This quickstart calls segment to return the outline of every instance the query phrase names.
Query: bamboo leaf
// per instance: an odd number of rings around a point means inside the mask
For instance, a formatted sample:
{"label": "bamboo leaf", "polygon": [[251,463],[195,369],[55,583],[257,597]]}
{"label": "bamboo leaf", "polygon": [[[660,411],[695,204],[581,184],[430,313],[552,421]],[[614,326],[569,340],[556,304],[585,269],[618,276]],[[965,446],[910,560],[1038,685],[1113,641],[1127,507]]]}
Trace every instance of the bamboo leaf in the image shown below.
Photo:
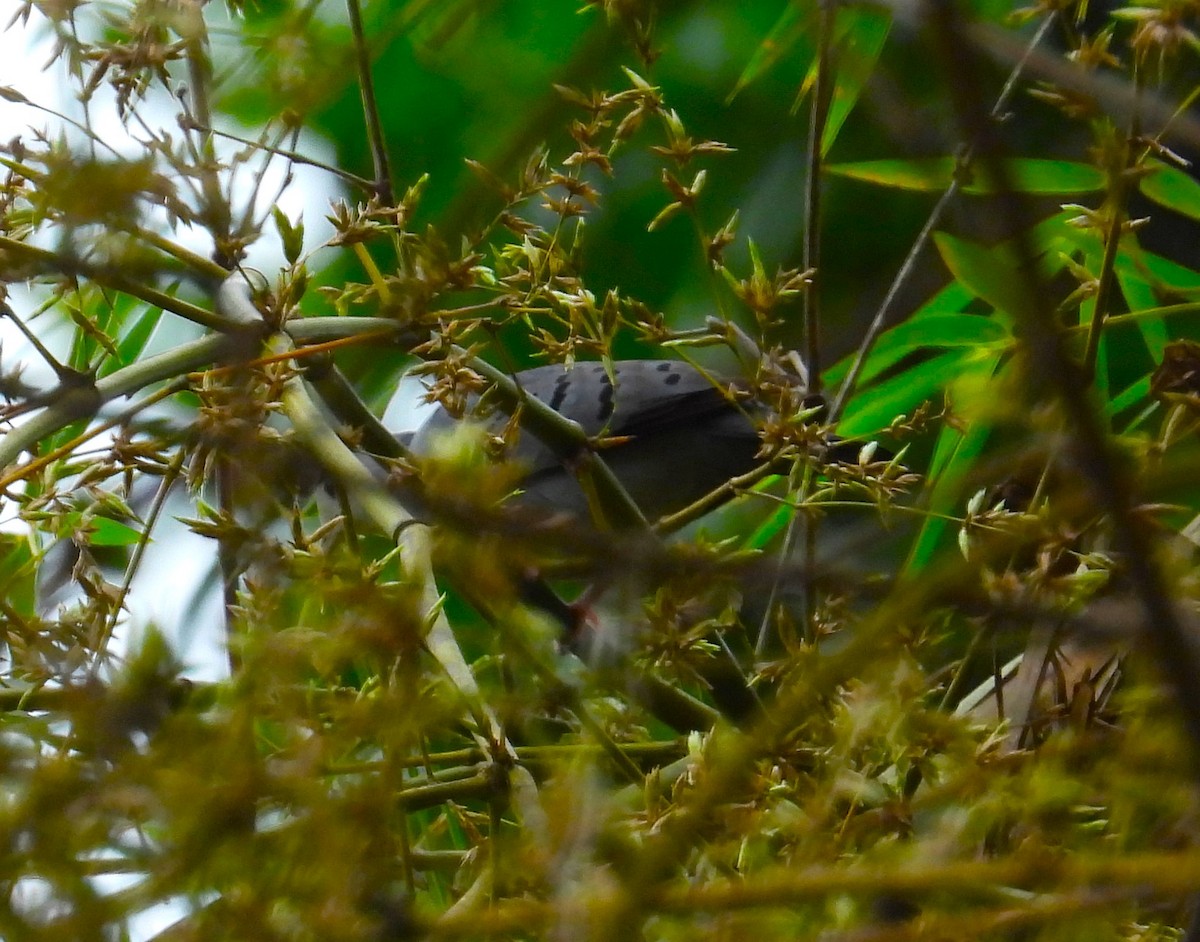
{"label": "bamboo leaf", "polygon": [[1105,406],[1105,413],[1110,417],[1115,417],[1131,407],[1144,402],[1149,398],[1151,385],[1151,377],[1146,375],[1132,383],[1128,387],[1108,401]]}
{"label": "bamboo leaf", "polygon": [[141,356],[162,318],[162,308],[151,307],[135,320],[134,324],[118,342],[116,357],[106,361],[100,371],[100,375],[107,375],[119,368],[131,364]]}
{"label": "bamboo leaf", "polygon": [[1139,276],[1157,291],[1175,294],[1185,297],[1197,297],[1200,293],[1200,272],[1143,249],[1132,239],[1124,238],[1117,260],[1118,272],[1129,271]]}
{"label": "bamboo leaf", "polygon": [[911,574],[919,572],[927,566],[944,539],[951,522],[944,517],[957,512],[967,474],[990,436],[990,427],[983,424],[974,424],[964,431],[949,425],[943,426],[939,433],[930,467],[929,507],[930,513],[925,519],[905,565],[905,570]]}
{"label": "bamboo leaf", "polygon": [[814,4],[787,3],[769,32],[751,56],[726,100],[727,105],[743,90],[763,75],[804,37],[816,34],[816,24],[819,8]]}
{"label": "bamboo leaf", "polygon": [[[940,192],[948,188],[955,175],[957,161],[952,157],[915,159],[879,160],[828,165],[827,169],[830,173],[856,180],[899,189],[929,192]],[[1034,158],[1016,158],[1004,162],[1008,184],[1017,192],[1038,195],[1086,194],[1101,191],[1105,184],[1104,176],[1098,169],[1087,164]],[[962,191],[973,196],[997,193],[994,183],[982,174],[968,174],[962,182]]]}
{"label": "bamboo leaf", "polygon": [[863,371],[863,380],[867,381],[889,369],[906,357],[921,350],[965,348],[977,349],[983,346],[995,344],[1007,345],[1013,340],[1008,326],[997,319],[973,314],[952,315],[939,315],[910,319],[882,335],[872,352]]}
{"label": "bamboo leaf", "polygon": [[[1132,312],[1149,310],[1158,306],[1158,300],[1152,286],[1127,266],[1117,265],[1117,278],[1128,309]],[[1137,327],[1141,334],[1151,357],[1154,362],[1160,362],[1170,338],[1164,317],[1138,318]]]}
{"label": "bamboo leaf", "polygon": [[[958,314],[976,298],[964,285],[952,281],[910,316],[908,322],[931,316]],[[841,385],[854,359],[852,355],[844,358],[831,366],[825,373],[825,382],[831,386]],[[872,372],[876,373],[882,370],[875,365],[886,360],[876,361],[877,351],[873,346],[868,362],[872,365]],[[890,332],[903,325],[898,325],[883,333],[876,341],[876,347],[881,344]]]}
{"label": "bamboo leaf", "polygon": [[1195,220],[1200,220],[1200,182],[1182,170],[1152,159],[1146,164],[1152,171],[1140,180],[1139,187],[1141,193],[1158,204]]}
{"label": "bamboo leaf", "polygon": [[890,11],[868,7],[850,8],[839,8],[837,19],[841,34],[836,49],[835,83],[821,146],[822,156],[828,152],[871,77],[890,31],[892,20]]}
{"label": "bamboo leaf", "polygon": [[1015,257],[1002,246],[988,247],[943,233],[935,233],[934,242],[943,261],[956,279],[974,294],[997,310],[1013,316],[1022,312],[1025,302],[1019,286],[1025,276],[1020,271]]}
{"label": "bamboo leaf", "polygon": [[105,517],[94,517],[89,522],[90,533],[87,541],[93,546],[125,546],[137,544],[142,538],[141,532],[127,525]]}
{"label": "bamboo leaf", "polygon": [[926,566],[943,543],[952,518],[962,512],[963,487],[975,462],[990,437],[992,425],[984,414],[961,401],[964,396],[968,399],[979,391],[993,388],[1002,379],[995,374],[1007,360],[998,355],[991,357],[979,357],[967,362],[955,385],[961,396],[951,389],[948,394],[951,408],[968,422],[964,431],[960,423],[948,423],[940,430],[928,471],[929,487],[928,508],[931,514],[925,519],[914,543],[905,567],[910,573],[918,572]]}
{"label": "bamboo leaf", "polygon": [[873,387],[869,396],[860,396],[851,403],[838,427],[839,434],[852,438],[868,436],[886,427],[898,416],[908,413],[938,393],[961,372],[964,363],[971,359],[972,353],[962,349],[957,349],[933,357]]}

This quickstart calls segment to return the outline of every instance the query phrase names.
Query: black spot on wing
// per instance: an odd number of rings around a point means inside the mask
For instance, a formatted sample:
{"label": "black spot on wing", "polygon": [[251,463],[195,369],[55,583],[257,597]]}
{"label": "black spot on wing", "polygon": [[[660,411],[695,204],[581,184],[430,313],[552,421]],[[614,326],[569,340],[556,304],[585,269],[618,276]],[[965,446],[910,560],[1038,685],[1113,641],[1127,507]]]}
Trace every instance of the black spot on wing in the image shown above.
{"label": "black spot on wing", "polygon": [[570,389],[570,376],[565,372],[556,378],[552,396],[548,404],[550,408],[556,411],[560,411]]}
{"label": "black spot on wing", "polygon": [[682,379],[682,375],[674,363],[668,361],[659,364],[655,371],[668,374],[664,380],[664,383],[669,386],[673,386],[679,384]]}
{"label": "black spot on wing", "polygon": [[602,384],[598,398],[599,408],[596,418],[602,424],[607,422],[613,414],[615,406],[614,387],[608,374],[601,368],[599,378]]}

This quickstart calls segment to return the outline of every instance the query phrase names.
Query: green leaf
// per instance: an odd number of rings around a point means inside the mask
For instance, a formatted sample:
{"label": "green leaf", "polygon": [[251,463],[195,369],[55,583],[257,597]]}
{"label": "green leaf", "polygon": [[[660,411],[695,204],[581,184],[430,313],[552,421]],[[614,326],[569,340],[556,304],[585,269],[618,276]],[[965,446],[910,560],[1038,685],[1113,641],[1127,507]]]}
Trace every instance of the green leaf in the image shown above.
{"label": "green leaf", "polygon": [[76,438],[86,430],[89,420],[85,419],[80,419],[61,428],[46,439],[47,450],[54,450],[62,447]]}
{"label": "green leaf", "polygon": [[63,309],[77,329],[74,333],[69,362],[74,369],[85,372],[89,369],[101,349],[111,356],[116,356],[116,349],[111,338],[106,332],[107,324],[111,317],[110,308],[100,308],[101,313],[93,320],[85,310],[73,303],[63,304]]}
{"label": "green leaf", "polygon": [[[928,476],[930,482],[928,504],[930,516],[926,518],[914,544],[905,568],[911,571],[919,571],[926,566],[943,540],[951,521],[947,519],[961,512],[964,484],[970,480],[970,470],[991,434],[991,423],[976,416],[969,424],[965,433],[947,422],[941,429],[929,467]],[[965,367],[959,377],[965,387],[994,383],[994,375],[1002,363],[1012,363],[999,356],[976,358]]]}
{"label": "green leaf", "polygon": [[1159,161],[1153,160],[1147,162],[1147,166],[1152,171],[1140,180],[1139,189],[1144,196],[1165,207],[1195,220],[1200,220],[1200,183],[1191,176],[1183,171]]}
{"label": "green leaf", "polygon": [[1116,396],[1109,400],[1106,404],[1104,410],[1106,414],[1111,417],[1116,416],[1137,404],[1148,400],[1151,386],[1151,376],[1147,375],[1137,380]]}
{"label": "green leaf", "polygon": [[280,236],[285,257],[289,264],[294,265],[302,253],[304,237],[304,225],[302,220],[294,224],[286,216],[276,205],[272,210],[273,221]]}
{"label": "green leaf", "polygon": [[757,281],[765,282],[768,280],[764,266],[757,246],[753,239],[748,239],[747,245],[751,263],[752,278]]}
{"label": "green leaf", "polygon": [[117,345],[117,357],[106,360],[99,372],[101,376],[105,376],[119,368],[130,365],[141,356],[160,321],[163,313],[162,308],[152,307],[146,310],[120,340]]}
{"label": "green leaf", "polygon": [[941,430],[935,448],[932,463],[942,470],[937,475],[931,470],[932,485],[929,491],[929,505],[930,515],[925,518],[905,566],[905,570],[910,573],[919,572],[928,565],[951,524],[946,515],[953,516],[962,497],[962,486],[969,469],[982,450],[990,434],[990,428],[982,425],[974,425],[964,433],[946,424]]}
{"label": "green leaf", "polygon": [[38,560],[34,558],[27,536],[0,532],[0,595],[11,609],[21,615],[32,616],[35,611],[35,584]]}
{"label": "green leaf", "polygon": [[934,242],[944,263],[958,281],[997,310],[1014,316],[1019,315],[1029,304],[1020,287],[1026,276],[1020,272],[1015,256],[1002,245],[988,247],[943,233],[935,233]]}
{"label": "green leaf", "polygon": [[[970,303],[975,300],[975,296],[958,282],[952,281],[910,316],[905,324],[926,317],[957,314]],[[825,371],[824,379],[827,386],[838,386],[843,382],[854,359],[853,354],[843,358]],[[874,364],[878,352],[873,346],[868,362]],[[888,336],[889,331],[881,335],[876,342],[876,348]],[[902,324],[889,330],[896,330]]]}
{"label": "green leaf", "polygon": [[884,372],[909,355],[918,351],[931,349],[978,348],[994,344],[1008,345],[1012,340],[1011,332],[1005,324],[994,318],[970,314],[928,316],[904,322],[882,335],[872,351],[864,370],[862,378],[864,382]]}
{"label": "green leaf", "polygon": [[972,360],[973,352],[957,349],[933,357],[871,388],[869,395],[861,395],[852,400],[838,426],[838,433],[848,438],[857,438],[871,435],[888,426],[898,416],[909,412],[945,388],[962,370],[963,364]]}
{"label": "green leaf", "polygon": [[[829,165],[826,169],[833,174],[893,188],[930,192],[944,192],[954,177],[956,162],[953,157],[898,160],[879,160]],[[1102,190],[1105,185],[1104,175],[1098,169],[1087,164],[1062,161],[1027,158],[1015,158],[1004,162],[1008,184],[1017,192],[1038,195],[1084,194]],[[973,195],[983,195],[997,192],[994,182],[981,173],[974,173],[963,183],[962,192]]]}
{"label": "green leaf", "polygon": [[786,504],[782,504],[777,507],[763,520],[759,524],[742,545],[743,549],[750,550],[764,550],[784,531],[796,513],[796,509]]}
{"label": "green leaf", "polygon": [[[1134,273],[1128,267],[1117,265],[1117,279],[1130,312],[1145,311],[1158,307],[1158,301],[1152,286]],[[1161,361],[1170,338],[1164,317],[1144,317],[1137,319],[1136,323],[1152,359],[1156,363]]]}
{"label": "green leaf", "polygon": [[750,58],[726,100],[727,105],[745,88],[764,74],[803,37],[817,34],[817,22],[819,7],[815,4],[788,3],[770,30]]}
{"label": "green leaf", "polygon": [[910,320],[939,315],[960,313],[974,300],[974,296],[963,286],[956,282],[950,282],[939,291],[912,314]]}
{"label": "green leaf", "polygon": [[88,542],[94,546],[124,546],[136,544],[141,541],[142,536],[139,531],[127,525],[105,517],[94,517],[89,522],[89,529]]}
{"label": "green leaf", "polygon": [[1084,231],[1071,221],[1079,214],[1072,209],[1061,211],[1041,220],[1022,236],[1024,242],[1039,256],[1050,256],[1052,261],[1043,272],[1044,276],[1052,276],[1064,266],[1064,262],[1056,257],[1060,254],[1071,254],[1077,247],[1076,237]]}
{"label": "green leaf", "polygon": [[1177,294],[1189,297],[1200,295],[1200,273],[1156,254],[1143,250],[1134,240],[1123,238],[1116,265],[1118,272],[1130,271],[1143,279],[1157,291]]}
{"label": "green leaf", "polygon": [[[934,241],[943,261],[957,280],[976,296],[990,304],[998,312],[1015,317],[1032,304],[1030,276],[1021,269],[1013,241],[987,246],[957,238],[945,233],[935,233]],[[1065,262],[1060,253],[1045,250],[1059,241],[1055,233],[1058,220],[1049,220],[1056,224],[1046,229],[1040,225],[1024,236],[1024,240],[1041,252],[1037,259],[1040,270],[1035,277],[1045,283],[1064,267]]]}
{"label": "green leaf", "polygon": [[845,33],[838,41],[834,60],[836,64],[835,83],[821,143],[822,156],[828,152],[847,118],[857,103],[873,72],[889,33],[892,21],[890,11],[867,7],[850,8],[842,7],[837,13],[838,33]]}
{"label": "green leaf", "polygon": [[[1102,401],[1107,400],[1109,392],[1109,363],[1107,330],[1100,334],[1095,360],[1093,381],[1098,395]],[[1092,323],[1096,314],[1096,302],[1094,296],[1083,300],[1079,306],[1079,322],[1085,333],[1090,332]],[[1083,268],[1094,277],[1103,267],[1103,256],[1100,251],[1085,253],[1081,263]],[[1083,333],[1076,338],[1081,343],[1077,356],[1081,361],[1084,355]],[[1098,250],[1101,246],[1097,243]]]}

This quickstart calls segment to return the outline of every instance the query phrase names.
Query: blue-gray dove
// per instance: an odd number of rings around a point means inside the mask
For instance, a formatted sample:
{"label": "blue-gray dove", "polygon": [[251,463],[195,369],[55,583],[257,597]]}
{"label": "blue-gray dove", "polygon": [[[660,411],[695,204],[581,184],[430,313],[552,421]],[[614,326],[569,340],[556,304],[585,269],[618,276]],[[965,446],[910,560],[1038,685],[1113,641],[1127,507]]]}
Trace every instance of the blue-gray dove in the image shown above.
{"label": "blue-gray dove", "polygon": [[[730,479],[753,469],[762,442],[746,404],[736,402],[714,380],[686,362],[665,360],[616,361],[611,379],[603,364],[594,362],[541,366],[517,373],[514,378],[522,390],[580,425],[586,435],[616,440],[598,453],[649,521],[686,507]],[[525,504],[587,518],[590,508],[577,476],[551,449],[525,428],[509,456],[528,471],[521,485]],[[413,435],[408,446],[416,456],[430,455],[436,438],[454,428],[457,420],[441,407]],[[497,433],[509,419],[504,412],[494,408],[484,421]]]}

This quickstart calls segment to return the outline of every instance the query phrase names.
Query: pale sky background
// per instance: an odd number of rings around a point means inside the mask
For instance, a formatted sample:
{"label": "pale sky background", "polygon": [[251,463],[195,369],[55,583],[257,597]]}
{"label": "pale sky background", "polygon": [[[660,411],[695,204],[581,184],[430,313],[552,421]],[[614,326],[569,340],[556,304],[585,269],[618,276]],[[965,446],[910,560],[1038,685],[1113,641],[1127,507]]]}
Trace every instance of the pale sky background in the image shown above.
{"label": "pale sky background", "polygon": [[[190,679],[217,680],[227,675],[219,591],[213,573],[214,543],[192,534],[172,517],[161,522],[155,533],[155,543],[135,581],[130,601],[132,633],[149,622],[159,625],[173,641]],[[71,98],[72,87],[57,68],[43,69],[51,57],[52,40],[35,13],[28,26],[8,24],[18,5],[14,0],[0,0],[0,85],[14,88],[30,100],[78,119],[81,111]],[[327,176],[305,167],[296,167],[296,182],[278,204],[291,219],[303,215],[310,249],[332,231],[325,219],[329,201],[338,195]],[[0,98],[0,141],[6,142],[35,128],[59,132],[62,123],[52,115]],[[9,321],[0,322],[0,339],[5,369],[17,362],[26,364],[26,378],[39,385],[49,385],[53,376]],[[150,939],[180,919],[187,912],[186,901],[165,900],[128,920],[131,939]],[[53,918],[49,885],[34,877],[21,880],[12,893],[13,906],[32,918]],[[137,153],[114,111],[101,93],[91,112],[105,140],[124,153]],[[271,277],[281,263],[277,245],[265,239],[252,255],[249,264]],[[142,106],[138,111],[149,124],[170,127],[177,135],[173,102],[160,100],[154,107]],[[38,297],[20,285],[10,285],[10,302],[19,316],[30,312]],[[299,149],[326,162],[333,158],[332,147],[311,135],[303,138]],[[181,230],[171,237],[206,255],[212,248],[206,236]],[[98,889],[115,892],[142,878],[134,874],[97,879]],[[0,504],[0,528],[23,530],[11,507]],[[191,515],[187,502],[179,499],[170,510],[171,514]],[[67,339],[66,330],[59,332],[56,352],[61,353]]]}
{"label": "pale sky background", "polygon": [[[154,543],[135,581],[130,606],[133,629],[153,621],[172,638],[189,677],[200,680],[220,679],[226,673],[219,591],[213,568],[214,542],[191,534],[170,515],[192,515],[187,500],[177,500],[155,530]],[[11,86],[32,101],[78,119],[83,115],[61,70],[44,68],[51,58],[52,37],[35,13],[28,26],[7,26],[18,5],[12,0],[0,0],[0,86]],[[325,218],[331,200],[341,196],[328,175],[307,166],[294,167],[295,181],[278,204],[290,219],[304,218],[308,250],[317,246],[333,232]],[[43,111],[0,99],[0,141],[6,142],[36,127],[58,135],[63,122]],[[18,361],[26,364],[26,378],[39,385],[50,385],[53,376],[9,322],[0,322],[0,340],[6,369]],[[140,153],[104,90],[99,91],[90,107],[94,124],[105,141],[122,153]],[[169,129],[177,136],[176,103],[160,95],[139,106],[139,115],[150,125]],[[283,261],[276,238],[264,238],[253,250],[247,264],[272,279]],[[389,411],[388,419],[402,427],[411,426],[414,395],[409,386]],[[334,162],[333,148],[315,135],[305,134],[296,148],[320,161]],[[212,251],[207,234],[180,228],[170,237],[205,255]],[[21,285],[11,287],[11,302],[18,315],[31,311],[37,297]],[[10,506],[0,505],[0,527],[22,529]],[[267,181],[261,192],[275,193],[284,167],[277,161],[275,182]],[[56,353],[64,353],[68,330],[58,333]],[[230,128],[233,132],[253,137],[254,129]],[[173,341],[159,338],[163,347]]]}

